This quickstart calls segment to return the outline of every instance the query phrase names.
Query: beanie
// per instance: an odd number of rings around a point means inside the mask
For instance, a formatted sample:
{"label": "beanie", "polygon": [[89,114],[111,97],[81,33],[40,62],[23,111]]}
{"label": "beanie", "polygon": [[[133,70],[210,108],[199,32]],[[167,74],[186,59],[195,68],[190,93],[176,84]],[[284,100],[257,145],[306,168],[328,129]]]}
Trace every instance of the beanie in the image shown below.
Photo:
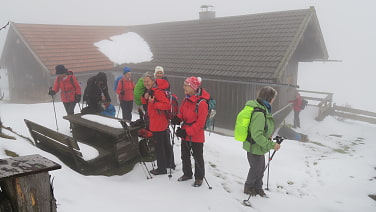
{"label": "beanie", "polygon": [[202,81],[201,77],[195,77],[193,76],[188,78],[184,81],[194,90],[197,91],[198,89],[201,85],[201,81]]}
{"label": "beanie", "polygon": [[55,67],[56,73],[56,75],[64,74],[67,73],[68,69],[65,68],[64,65],[58,65]]}
{"label": "beanie", "polygon": [[156,66],[155,69],[154,75],[158,74],[156,73],[160,71],[164,74],[164,68],[161,66]]}
{"label": "beanie", "polygon": [[125,74],[132,71],[131,70],[129,67],[124,67],[123,70],[123,74]]}

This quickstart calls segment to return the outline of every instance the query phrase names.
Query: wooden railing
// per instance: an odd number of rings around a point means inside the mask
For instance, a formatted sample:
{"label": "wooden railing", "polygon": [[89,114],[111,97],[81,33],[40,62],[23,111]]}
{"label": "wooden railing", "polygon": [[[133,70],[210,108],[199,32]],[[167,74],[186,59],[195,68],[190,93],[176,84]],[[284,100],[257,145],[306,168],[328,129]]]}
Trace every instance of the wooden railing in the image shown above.
{"label": "wooden railing", "polygon": [[332,115],[347,119],[351,119],[355,120],[362,121],[374,124],[376,124],[376,113],[368,111],[357,109],[350,108],[341,106],[338,106],[334,104],[333,107],[333,111],[331,115]]}
{"label": "wooden railing", "polygon": [[[325,95],[325,97],[324,98],[316,97],[304,96],[303,94],[302,97],[307,100],[308,100],[309,103],[308,104],[313,106],[317,106],[318,108],[318,114],[316,118],[314,118],[318,121],[322,121],[326,116],[331,114],[332,110],[332,103],[333,93],[323,92],[311,91],[303,90],[299,90],[297,91],[303,93],[307,93]],[[310,103],[310,99],[319,103],[317,105],[315,104]]]}

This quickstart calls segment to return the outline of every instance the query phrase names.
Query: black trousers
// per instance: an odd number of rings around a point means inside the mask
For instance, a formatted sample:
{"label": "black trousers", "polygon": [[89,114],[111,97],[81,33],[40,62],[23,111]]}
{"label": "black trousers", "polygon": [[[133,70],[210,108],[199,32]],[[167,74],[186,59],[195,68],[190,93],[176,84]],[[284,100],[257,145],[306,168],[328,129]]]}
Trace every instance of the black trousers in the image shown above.
{"label": "black trousers", "polygon": [[300,129],[300,118],[299,117],[300,111],[294,111],[294,128],[299,127]]}
{"label": "black trousers", "polygon": [[122,111],[122,115],[123,119],[131,121],[132,119],[132,113],[133,105],[133,101],[125,101],[121,100],[120,103],[120,104]]}
{"label": "black trousers", "polygon": [[74,114],[74,110],[76,103],[75,101],[71,102],[63,102],[63,104],[67,113],[67,115],[72,115]]}
{"label": "black trousers", "polygon": [[195,179],[203,179],[205,175],[205,169],[203,155],[203,143],[190,142],[188,141],[182,140],[181,147],[181,156],[183,168],[183,172],[185,176],[189,176],[189,177],[193,175],[191,161],[191,151],[192,149],[194,159],[195,161],[195,174],[194,172]]}
{"label": "black trousers", "polygon": [[170,168],[174,168],[175,165],[173,159],[173,152],[172,147],[170,143],[169,134],[167,130],[164,131],[154,132],[153,133],[153,141],[154,139],[156,153],[158,170],[159,173],[167,173],[167,168],[172,167]]}
{"label": "black trousers", "polygon": [[263,155],[256,155],[249,152],[247,152],[247,158],[250,166],[245,184],[245,187],[258,189],[262,189],[263,182],[262,180],[264,175],[265,163],[265,156]]}

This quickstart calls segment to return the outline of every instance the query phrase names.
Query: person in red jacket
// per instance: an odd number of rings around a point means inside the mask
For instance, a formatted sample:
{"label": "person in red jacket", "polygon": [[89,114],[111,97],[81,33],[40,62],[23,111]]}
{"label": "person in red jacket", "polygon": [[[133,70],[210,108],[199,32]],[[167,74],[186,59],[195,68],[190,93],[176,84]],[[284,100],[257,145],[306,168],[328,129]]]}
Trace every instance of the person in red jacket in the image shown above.
{"label": "person in red jacket", "polygon": [[72,115],[74,114],[74,110],[76,103],[79,103],[81,99],[81,87],[77,80],[77,79],[73,74],[69,74],[68,69],[63,65],[57,65],[55,68],[57,77],[56,78],[54,82],[53,89],[51,86],[48,94],[52,96],[54,95],[61,90],[61,99],[68,115]]}
{"label": "person in red jacket", "polygon": [[[170,124],[179,125],[182,121],[181,128],[179,126],[176,131],[176,135],[182,139],[181,148],[181,156],[183,168],[183,175],[177,181],[184,181],[192,179],[191,153],[192,150],[195,163],[195,174],[194,172],[195,179],[194,186],[197,187],[201,186],[205,174],[205,170],[203,154],[203,145],[205,141],[204,131],[204,127],[208,113],[208,106],[207,101],[210,99],[210,95],[207,91],[200,87],[201,85],[201,78],[192,76],[186,79],[184,83],[184,92],[186,96],[182,104],[178,115],[173,117]],[[206,101],[202,101],[201,99],[205,99]]]}
{"label": "person in red jacket", "polygon": [[157,175],[167,174],[167,168],[174,165],[171,153],[172,149],[171,145],[169,142],[169,136],[168,131],[169,121],[167,118],[165,111],[170,110],[171,106],[170,102],[166,95],[164,90],[170,85],[166,80],[162,79],[154,79],[154,75],[151,73],[147,73],[143,75],[144,86],[147,90],[143,96],[146,101],[147,107],[147,112],[149,119],[149,129],[152,133],[156,151],[157,163],[158,168],[151,171],[152,174]]}
{"label": "person in red jacket", "polygon": [[117,87],[116,92],[119,96],[120,104],[122,111],[122,115],[123,119],[130,121],[132,120],[132,114],[134,95],[134,87],[135,87],[134,83],[131,78],[131,69],[128,67],[124,67],[123,72],[123,76],[119,81]]}
{"label": "person in red jacket", "polygon": [[294,111],[294,123],[293,128],[299,127],[300,129],[300,120],[299,116],[301,109],[302,103],[302,99],[301,95],[297,92],[297,93],[294,100],[289,101],[289,103],[293,103],[292,106],[292,107]]}

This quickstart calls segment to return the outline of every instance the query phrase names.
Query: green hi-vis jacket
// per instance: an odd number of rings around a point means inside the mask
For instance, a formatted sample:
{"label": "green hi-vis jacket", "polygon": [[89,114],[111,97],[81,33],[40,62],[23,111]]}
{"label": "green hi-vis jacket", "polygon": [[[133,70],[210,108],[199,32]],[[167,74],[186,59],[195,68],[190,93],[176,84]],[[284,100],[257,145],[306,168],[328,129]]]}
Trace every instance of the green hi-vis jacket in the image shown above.
{"label": "green hi-vis jacket", "polygon": [[[247,152],[251,152],[253,154],[259,155],[263,155],[270,150],[274,148],[275,143],[268,138],[273,134],[274,130],[274,121],[272,115],[268,111],[266,107],[255,100],[251,100],[246,102],[245,107],[254,107],[252,108],[258,107],[263,109],[266,111],[266,115],[264,117],[264,113],[260,112],[255,112],[252,116],[252,118],[249,126],[249,130],[250,131],[252,139],[257,143],[251,144],[248,140],[243,142],[243,147]],[[265,129],[265,118],[266,120],[267,129]],[[252,144],[252,148],[251,147]]]}

